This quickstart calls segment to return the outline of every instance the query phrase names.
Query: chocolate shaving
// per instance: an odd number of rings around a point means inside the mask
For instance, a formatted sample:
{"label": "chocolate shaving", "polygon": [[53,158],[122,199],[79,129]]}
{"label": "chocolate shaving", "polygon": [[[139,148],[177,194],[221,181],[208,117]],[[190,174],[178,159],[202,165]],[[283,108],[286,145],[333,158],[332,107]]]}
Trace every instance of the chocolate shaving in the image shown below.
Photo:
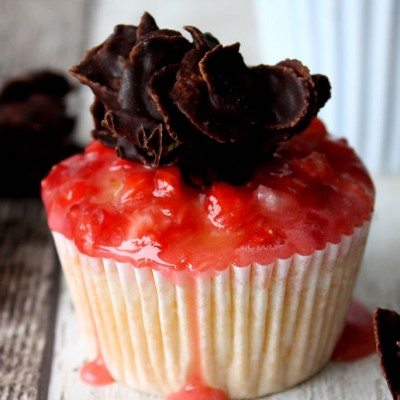
{"label": "chocolate shaving", "polygon": [[394,400],[400,400],[400,315],[394,311],[385,309],[377,308],[374,313],[373,321],[376,346],[380,361],[381,372],[386,380]]}
{"label": "chocolate shaving", "polygon": [[62,75],[49,71],[40,71],[29,74],[11,78],[4,85],[0,93],[0,136],[2,144],[0,154],[0,172],[2,183],[0,190],[0,195],[8,197],[38,197],[40,193],[40,182],[47,174],[53,165],[68,156],[80,150],[79,148],[71,144],[70,134],[74,125],[74,120],[66,114],[65,97],[71,89],[70,85]]}
{"label": "chocolate shaving", "polygon": [[308,69],[296,60],[286,60],[274,66],[247,67],[239,51],[239,43],[224,47],[210,33],[203,33],[195,27],[185,27],[192,37],[191,42],[175,30],[159,29],[153,17],[145,12],[138,27],[123,25],[116,26],[113,34],[102,44],[87,52],[81,64],[72,68],[71,73],[91,88],[96,97],[92,109],[95,125],[93,136],[107,146],[115,148],[118,156],[153,167],[178,164],[185,180],[195,186],[206,186],[219,179],[235,184],[244,184],[250,179],[256,166],[267,158],[279,144],[305,129],[330,96],[330,85],[328,79],[321,75],[311,75]]}

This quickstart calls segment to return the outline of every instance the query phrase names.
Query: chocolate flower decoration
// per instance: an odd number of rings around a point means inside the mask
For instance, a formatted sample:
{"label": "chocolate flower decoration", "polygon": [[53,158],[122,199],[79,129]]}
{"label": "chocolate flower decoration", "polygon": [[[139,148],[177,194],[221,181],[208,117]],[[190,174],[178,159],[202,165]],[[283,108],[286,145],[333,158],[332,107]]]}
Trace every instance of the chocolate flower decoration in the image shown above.
{"label": "chocolate flower decoration", "polygon": [[153,18],[145,12],[138,27],[119,25],[104,43],[87,52],[81,64],[72,68],[71,73],[91,88],[95,95],[92,111],[95,123],[93,136],[107,146],[115,148],[118,156],[154,167],[177,164],[181,169],[184,178],[188,183],[198,186],[205,186],[219,179],[235,184],[242,184],[251,178],[254,168],[282,142],[305,129],[330,96],[330,86],[327,78],[320,75],[311,75],[308,69],[296,60],[286,60],[274,66],[261,65],[254,67],[247,67],[239,51],[239,43],[224,47],[210,34],[201,32],[193,27],[185,27],[192,37],[192,43],[177,31],[158,28]]}

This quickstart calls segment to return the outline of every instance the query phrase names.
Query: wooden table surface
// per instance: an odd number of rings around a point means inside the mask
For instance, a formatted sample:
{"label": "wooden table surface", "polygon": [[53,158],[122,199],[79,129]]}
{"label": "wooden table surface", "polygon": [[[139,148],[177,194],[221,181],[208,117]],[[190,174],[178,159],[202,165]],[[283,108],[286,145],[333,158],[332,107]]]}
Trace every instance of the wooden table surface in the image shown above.
{"label": "wooden table surface", "polygon": [[[0,400],[29,399],[72,400],[148,400],[156,398],[131,391],[117,384],[99,388],[89,387],[79,380],[79,369],[85,361],[84,344],[79,333],[79,328],[47,227],[43,208],[39,200],[32,199],[20,200],[0,199]],[[90,9],[102,2],[93,0],[70,0],[66,3],[47,0],[0,0],[0,83],[13,74],[24,72],[30,69],[50,67],[65,70],[78,61],[87,45],[87,40],[90,24],[94,23]],[[400,247],[400,209],[398,203],[400,196],[400,177],[376,176],[375,180],[378,194],[376,209],[366,253],[356,289],[355,296],[372,310],[378,306],[400,310],[400,272],[397,252]],[[359,361],[350,363],[331,363],[315,377],[289,391],[268,397],[273,400],[316,399],[360,400],[371,399],[383,400],[392,398],[380,373],[377,355]],[[75,98],[72,108],[79,109],[79,99]]]}

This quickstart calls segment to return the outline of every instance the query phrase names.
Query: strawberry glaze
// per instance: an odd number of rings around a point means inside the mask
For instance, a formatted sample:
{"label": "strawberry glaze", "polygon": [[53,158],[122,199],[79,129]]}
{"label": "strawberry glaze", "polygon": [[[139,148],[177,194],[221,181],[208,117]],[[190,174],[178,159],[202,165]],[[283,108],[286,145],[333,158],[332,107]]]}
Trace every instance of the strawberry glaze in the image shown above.
{"label": "strawberry glaze", "polygon": [[357,301],[353,300],[350,306],[345,327],[332,355],[332,360],[337,361],[353,361],[367,356],[375,352],[375,342],[374,338],[372,314],[366,307]]}
{"label": "strawberry glaze", "polygon": [[225,393],[221,390],[204,386],[190,386],[192,385],[186,387],[180,391],[167,396],[166,400],[227,400],[228,398]]}
{"label": "strawberry glaze", "polygon": [[94,360],[87,363],[81,368],[80,374],[81,380],[90,385],[97,386],[101,386],[110,384],[114,382],[114,380],[104,363],[103,359],[100,355]]}
{"label": "strawberry glaze", "polygon": [[306,131],[283,144],[268,162],[257,170],[252,181],[245,186],[235,187],[219,181],[203,191],[187,186],[182,182],[178,167],[168,167],[153,169],[118,158],[113,151],[96,142],[90,144],[83,155],[76,155],[55,166],[42,184],[42,193],[51,230],[61,233],[74,241],[81,252],[93,257],[110,257],[123,262],[131,262],[138,267],[151,265],[170,274],[183,269],[194,271],[212,271],[224,269],[228,264],[247,265],[255,262],[266,264],[277,258],[286,258],[295,253],[306,255],[325,247],[327,242],[338,243],[342,235],[351,234],[354,228],[369,219],[373,208],[374,190],[371,180],[362,163],[343,139],[335,140],[328,136],[321,121],[315,120]]}

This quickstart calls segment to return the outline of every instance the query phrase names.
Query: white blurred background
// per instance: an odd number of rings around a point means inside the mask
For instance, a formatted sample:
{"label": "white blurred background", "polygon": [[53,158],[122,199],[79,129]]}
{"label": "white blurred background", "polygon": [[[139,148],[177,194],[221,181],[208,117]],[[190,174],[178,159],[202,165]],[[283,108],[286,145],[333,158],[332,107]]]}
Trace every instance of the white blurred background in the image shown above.
{"label": "white blurred background", "polygon": [[[333,87],[331,99],[321,114],[334,134],[347,137],[365,161],[371,170],[391,173],[400,172],[400,0],[258,0],[254,2],[257,12],[257,25],[259,29],[262,61],[275,60],[286,56],[298,58],[306,63],[314,71],[320,72],[329,76]],[[281,37],[272,37],[281,31]]]}
{"label": "white blurred background", "polygon": [[[286,58],[297,58],[310,67],[312,73],[322,73],[328,75],[332,84],[332,98],[320,114],[334,135],[346,137],[373,172],[400,173],[400,0],[204,0],[200,1],[190,0],[118,0],[92,0],[90,9],[91,27],[88,32],[87,47],[95,46],[106,38],[117,23],[138,24],[143,11],[149,11],[155,18],[160,27],[182,30],[183,25],[193,25],[212,33],[224,44],[240,41],[242,54],[248,64],[253,65],[261,63],[272,64]],[[88,114],[84,112],[79,131],[79,138],[86,141],[92,124]],[[86,92],[84,108],[89,106],[91,95]]]}

